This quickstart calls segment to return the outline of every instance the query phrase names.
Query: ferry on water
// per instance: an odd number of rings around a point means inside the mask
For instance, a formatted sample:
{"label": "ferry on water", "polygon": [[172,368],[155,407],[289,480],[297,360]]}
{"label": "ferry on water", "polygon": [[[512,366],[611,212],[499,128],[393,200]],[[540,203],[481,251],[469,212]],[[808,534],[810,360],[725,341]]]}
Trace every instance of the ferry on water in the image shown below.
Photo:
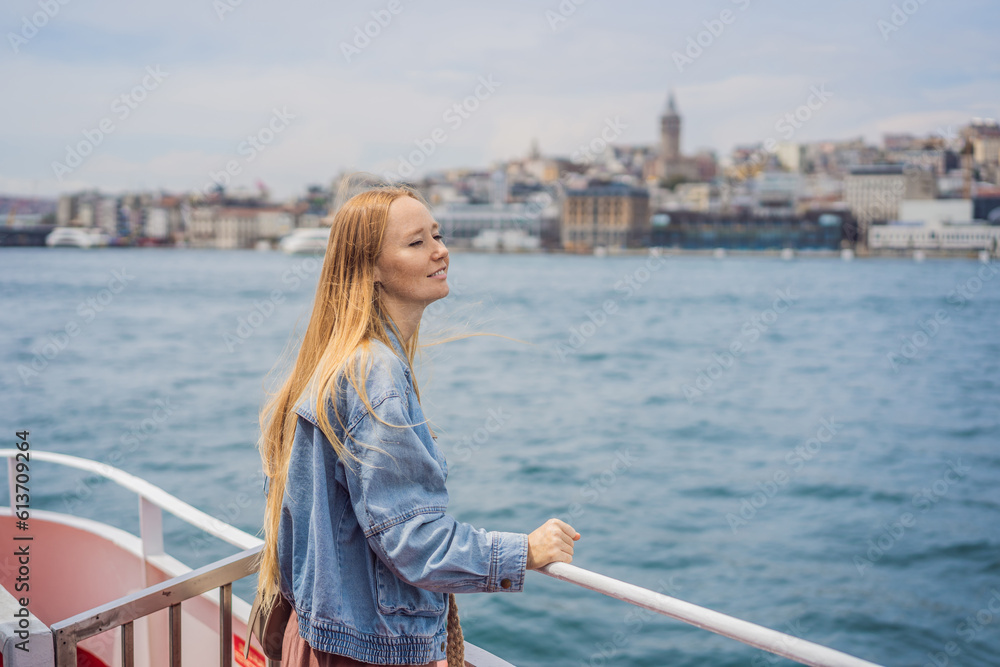
{"label": "ferry on water", "polygon": [[55,227],[47,236],[45,240],[46,245],[50,247],[77,247],[81,248],[104,247],[108,246],[110,239],[108,235],[100,230],[92,228],[70,227]]}
{"label": "ferry on water", "polygon": [[[30,449],[28,433],[19,433],[16,449],[0,450],[0,458],[7,458],[10,505],[0,508],[0,537],[15,556],[0,561],[0,667],[166,667],[217,665],[224,667],[274,667],[252,639],[248,658],[244,658],[250,604],[232,594],[232,582],[255,574],[261,540],[193,507],[140,478],[103,463],[73,456]],[[875,664],[838,651],[564,563],[552,563],[539,572],[700,627],[807,665],[822,667],[871,667]],[[30,499],[50,493],[33,485],[33,473],[43,466],[65,466],[98,476],[138,495],[139,536],[89,518],[32,508]],[[205,536],[213,536],[237,548],[235,554],[194,570],[166,552],[162,519],[164,511],[184,521]],[[466,641],[466,667],[514,667],[505,660]]]}
{"label": "ferry on water", "polygon": [[330,234],[330,227],[320,227],[318,228],[299,228],[282,238],[278,247],[287,254],[321,254],[325,253]]}

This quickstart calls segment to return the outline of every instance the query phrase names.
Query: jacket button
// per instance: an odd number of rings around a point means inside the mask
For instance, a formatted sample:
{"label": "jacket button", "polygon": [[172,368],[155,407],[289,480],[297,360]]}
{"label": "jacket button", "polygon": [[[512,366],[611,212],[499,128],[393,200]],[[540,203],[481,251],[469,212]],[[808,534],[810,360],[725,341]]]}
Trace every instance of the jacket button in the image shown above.
{"label": "jacket button", "polygon": [[500,584],[503,589],[509,589],[511,586],[511,582],[509,579],[505,578],[501,580]]}
{"label": "jacket button", "polygon": [[442,642],[440,646],[440,649],[443,651],[447,650],[446,649],[446,642]]}

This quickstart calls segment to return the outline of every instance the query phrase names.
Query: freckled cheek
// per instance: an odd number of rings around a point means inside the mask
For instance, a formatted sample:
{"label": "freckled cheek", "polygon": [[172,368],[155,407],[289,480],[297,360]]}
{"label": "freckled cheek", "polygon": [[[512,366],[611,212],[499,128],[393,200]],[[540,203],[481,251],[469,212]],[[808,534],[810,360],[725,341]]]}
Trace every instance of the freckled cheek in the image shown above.
{"label": "freckled cheek", "polygon": [[383,285],[386,290],[397,295],[412,295],[418,293],[421,286],[422,279],[426,277],[419,274],[413,270],[408,270],[404,267],[386,266],[382,268],[383,281]]}

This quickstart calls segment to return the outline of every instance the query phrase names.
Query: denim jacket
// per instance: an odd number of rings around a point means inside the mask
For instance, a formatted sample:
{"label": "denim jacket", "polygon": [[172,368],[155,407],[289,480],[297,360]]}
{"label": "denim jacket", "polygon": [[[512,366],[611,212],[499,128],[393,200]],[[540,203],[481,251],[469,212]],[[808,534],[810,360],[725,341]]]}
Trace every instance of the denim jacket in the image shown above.
{"label": "denim jacket", "polygon": [[[343,381],[336,400],[344,426],[340,425],[329,398],[326,407],[337,436],[362,463],[340,459],[317,424],[315,394],[306,390],[296,406],[297,421],[278,532],[278,551],[282,593],[295,607],[301,635],[313,648],[377,664],[421,664],[445,658],[447,593],[521,591],[527,563],[527,534],[487,531],[457,521],[447,513],[447,463],[429,430],[416,397],[406,357],[397,338],[390,332],[393,349],[375,340],[370,343],[373,360],[365,386],[375,419],[352,387]],[[381,422],[410,425],[396,429]]]}

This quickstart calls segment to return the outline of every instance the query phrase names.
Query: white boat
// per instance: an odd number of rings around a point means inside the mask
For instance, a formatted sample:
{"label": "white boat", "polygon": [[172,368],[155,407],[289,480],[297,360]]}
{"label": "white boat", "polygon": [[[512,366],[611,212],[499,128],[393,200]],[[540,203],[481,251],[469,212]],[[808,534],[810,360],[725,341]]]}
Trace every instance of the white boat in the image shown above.
{"label": "white boat", "polygon": [[[247,660],[243,656],[250,605],[232,593],[232,582],[255,574],[263,541],[193,507],[140,478],[106,464],[69,455],[34,450],[18,440],[18,449],[0,450],[0,458],[7,458],[10,506],[0,508],[0,538],[14,556],[0,561],[0,643],[4,667],[148,667],[219,664],[223,667],[274,667],[278,664],[266,660],[253,639]],[[838,651],[564,563],[552,563],[539,572],[700,627],[799,662],[820,667],[878,667],[871,663]],[[138,495],[139,536],[104,523],[60,512],[34,509],[31,499],[53,494],[54,490],[35,487],[35,471],[54,464],[84,470]],[[194,570],[168,553],[164,542],[163,510],[191,525],[202,537],[211,536],[236,547],[237,553]],[[502,659],[466,641],[466,667],[514,667]]]}
{"label": "white boat", "polygon": [[795,251],[791,248],[784,248],[781,252],[781,259],[788,261],[793,260],[795,256]]}
{"label": "white boat", "polygon": [[324,254],[328,245],[331,228],[327,227],[317,228],[299,228],[282,238],[279,244],[281,250],[290,254]]}
{"label": "white boat", "polygon": [[477,250],[494,252],[501,251],[537,251],[541,245],[539,237],[530,235],[521,229],[509,229],[505,230],[493,229],[483,229],[471,240],[471,247]]}
{"label": "white boat", "polygon": [[854,250],[847,248],[841,250],[841,256],[840,254],[842,260],[848,262],[853,261],[855,257]]}
{"label": "white boat", "polygon": [[81,248],[104,247],[110,243],[110,237],[101,230],[94,228],[70,227],[55,227],[47,236],[45,242],[48,247],[77,247]]}

